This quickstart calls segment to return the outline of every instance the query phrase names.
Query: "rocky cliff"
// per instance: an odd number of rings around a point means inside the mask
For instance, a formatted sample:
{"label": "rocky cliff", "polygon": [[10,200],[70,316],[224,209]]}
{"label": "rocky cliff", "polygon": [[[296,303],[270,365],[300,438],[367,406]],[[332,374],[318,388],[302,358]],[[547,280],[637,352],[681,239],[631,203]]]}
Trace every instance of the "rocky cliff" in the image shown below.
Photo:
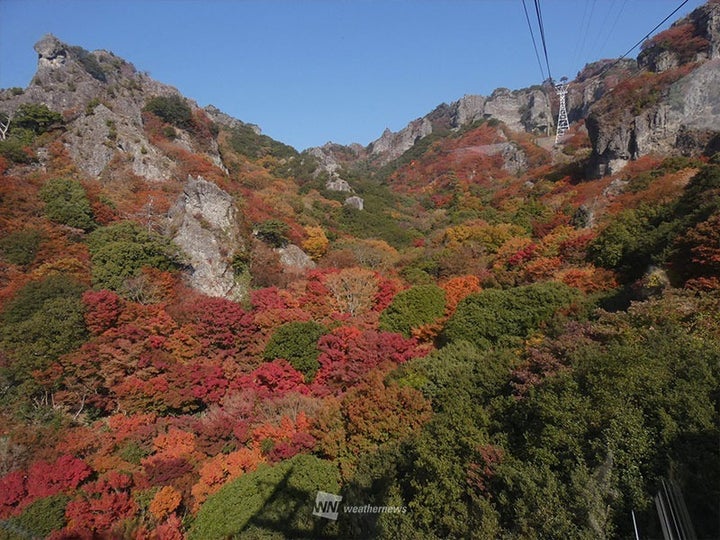
{"label": "rocky cliff", "polygon": [[[124,163],[130,173],[149,180],[168,180],[172,175],[172,161],[151,143],[143,127],[142,111],[150,97],[180,95],[176,88],[155,81],[146,74],[138,71],[132,64],[106,51],[86,51],[80,47],[68,45],[51,35],[47,35],[34,45],[38,56],[37,71],[28,88],[19,94],[8,90],[0,92],[0,111],[11,115],[24,103],[41,103],[62,114],[65,121],[66,132],[64,142],[76,165],[91,177],[100,177],[113,160]],[[191,137],[179,132],[179,138],[190,150],[205,153],[213,163],[222,165],[216,146],[196,148]],[[198,108],[194,102],[187,100],[191,107]]]}
{"label": "rocky cliff", "polygon": [[[455,131],[479,121],[494,120],[501,122],[512,131],[533,133],[538,136],[552,134],[558,110],[558,101],[553,87],[546,84],[518,90],[498,88],[488,97],[480,95],[467,95],[449,104],[441,104],[428,114],[411,122],[404,128],[396,132],[386,129],[380,137],[364,148],[359,145],[347,147],[331,143],[310,150],[326,172],[336,176],[342,167],[357,161],[365,160],[375,166],[383,166],[395,160],[421,140],[432,134],[441,134]],[[577,76],[570,88],[568,96],[568,112],[571,122],[584,119],[593,105],[624,78],[638,71],[637,64],[634,60],[615,61],[605,60],[588,65]],[[505,167],[516,172],[522,168],[523,158],[505,148],[502,153],[509,157]]]}
{"label": "rocky cliff", "polygon": [[188,178],[182,194],[169,213],[168,234],[186,255],[190,265],[189,282],[195,289],[210,296],[223,297],[238,301],[243,300],[247,293],[247,284],[243,279],[242,271],[233,263],[236,255],[244,251],[245,247],[238,224],[238,213],[232,197],[216,185],[201,178]]}
{"label": "rocky cliff", "polygon": [[638,59],[639,69],[593,106],[587,120],[587,126],[593,147],[590,174],[600,176],[618,171],[630,160],[649,153],[680,153],[686,155],[713,154],[720,150],[720,3],[712,2],[701,7],[646,43]]}
{"label": "rocky cliff", "polygon": [[545,134],[553,124],[553,117],[550,98],[545,87],[535,87],[514,91],[504,88],[497,89],[488,97],[477,95],[467,95],[449,105],[443,104],[427,115],[413,121],[398,132],[385,131],[380,138],[370,144],[367,149],[368,158],[379,165],[383,165],[397,158],[409,149],[418,141],[434,132],[458,129],[476,121],[494,119],[504,123],[512,130]]}
{"label": "rocky cliff", "polygon": [[[593,147],[591,174],[599,175],[618,170],[629,160],[650,152],[712,153],[720,146],[716,133],[720,120],[718,109],[717,59],[720,55],[720,3],[712,0],[646,43],[638,59],[602,60],[586,66],[570,84],[567,100],[570,123],[586,119]],[[386,130],[363,150],[330,144],[311,150],[328,172],[336,175],[342,165],[363,160],[379,167],[390,163],[427,136],[461,128],[480,120],[498,120],[514,131],[544,135],[552,132],[558,107],[557,96],[549,84],[519,90],[497,89],[489,96],[467,95],[449,104],[442,104],[430,113],[409,123],[406,127],[396,132]],[[634,84],[646,90],[629,96],[628,88]],[[640,104],[630,102],[640,94]],[[508,168],[515,169],[517,164],[508,164]]]}
{"label": "rocky cliff", "polygon": [[[108,180],[118,180],[111,185],[121,189],[143,180],[169,193],[178,193],[178,151],[194,158],[201,157],[218,167],[218,174],[226,170],[220,156],[216,139],[211,131],[201,138],[195,131],[182,125],[164,126],[173,135],[164,139],[164,145],[148,129],[145,109],[149,101],[156,98],[176,98],[188,107],[193,119],[204,114],[221,126],[247,125],[212,107],[202,111],[196,103],[181,96],[175,88],[155,81],[146,74],[137,71],[133,65],[107,51],[90,52],[64,43],[52,35],[46,35],[34,46],[38,56],[38,69],[28,88],[0,91],[0,112],[12,117],[23,104],[42,104],[63,116],[63,127],[58,139],[65,147],[73,163],[88,179],[109,185]],[[246,240],[241,233],[241,217],[237,211],[233,197],[213,183],[200,178],[188,178],[178,199],[167,215],[164,209],[154,210],[152,205],[145,205],[153,215],[147,217],[157,223],[167,221],[166,234],[184,251],[189,284],[207,295],[240,300],[246,296],[249,278],[237,264],[235,256],[246,249]],[[41,162],[47,151],[43,149],[38,152]],[[257,133],[260,128],[250,126]]]}

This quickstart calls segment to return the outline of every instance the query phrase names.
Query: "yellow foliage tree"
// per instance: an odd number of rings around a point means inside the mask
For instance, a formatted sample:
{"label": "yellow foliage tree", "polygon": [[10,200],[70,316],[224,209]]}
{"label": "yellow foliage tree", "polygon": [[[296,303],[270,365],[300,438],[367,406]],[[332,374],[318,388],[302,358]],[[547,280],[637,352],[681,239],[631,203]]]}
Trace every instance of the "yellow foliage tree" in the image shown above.
{"label": "yellow foliage tree", "polygon": [[308,226],[304,228],[308,238],[301,244],[303,249],[313,260],[317,260],[323,256],[328,251],[329,241],[322,227],[316,226]]}

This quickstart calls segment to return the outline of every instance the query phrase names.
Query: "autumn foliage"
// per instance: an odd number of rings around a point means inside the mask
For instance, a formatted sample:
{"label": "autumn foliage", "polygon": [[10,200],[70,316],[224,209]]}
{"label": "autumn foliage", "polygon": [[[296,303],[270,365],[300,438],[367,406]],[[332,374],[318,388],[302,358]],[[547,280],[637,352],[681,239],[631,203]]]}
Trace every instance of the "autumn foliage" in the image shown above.
{"label": "autumn foliage", "polygon": [[[660,477],[672,470],[685,484],[691,507],[716,517],[711,483],[720,478],[716,456],[720,265],[720,167],[708,156],[642,156],[608,178],[585,177],[590,140],[584,123],[576,123],[561,149],[548,150],[538,133],[518,133],[492,117],[457,126],[446,105],[433,112],[433,131],[382,167],[369,149],[335,147],[341,174],[366,201],[363,211],[343,205],[345,194],[330,191],[313,152],[300,153],[243,125],[228,127],[180,96],[144,96],[141,156],[155,156],[168,166],[168,178],[147,180],[134,173],[132,151],[117,151],[97,178],[83,173],[68,150],[78,130],[61,128],[39,133],[12,158],[0,157],[0,531],[25,526],[32,537],[182,539],[208,530],[257,538],[307,534],[336,539],[366,534],[390,538],[612,537],[627,529],[629,511],[647,512]],[[220,246],[222,259],[241,293],[235,299],[208,296],[191,288],[187,277],[197,270],[171,238],[166,219],[188,176],[201,176],[224,189],[236,202],[242,251]],[[643,111],[663,100],[670,85],[690,73],[708,46],[696,25],[684,22],[658,34],[645,45],[647,55],[658,49],[676,54],[680,64],[662,73],[613,71],[613,86],[592,107],[605,120]],[[405,513],[369,520],[353,515],[329,524],[311,517],[305,495],[323,486],[356,500],[408,507]],[[240,531],[227,516],[210,514],[236,505],[245,518]],[[50,115],[68,122],[83,115],[82,107]],[[118,84],[116,90],[129,100],[136,90]]]}

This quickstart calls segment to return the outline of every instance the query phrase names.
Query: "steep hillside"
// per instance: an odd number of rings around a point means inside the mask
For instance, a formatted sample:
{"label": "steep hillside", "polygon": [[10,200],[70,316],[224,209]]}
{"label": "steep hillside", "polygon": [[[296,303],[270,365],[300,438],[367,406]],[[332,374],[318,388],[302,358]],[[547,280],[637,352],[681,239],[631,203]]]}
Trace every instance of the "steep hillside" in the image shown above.
{"label": "steep hillside", "polygon": [[[662,536],[655,500],[669,486],[699,538],[720,538],[720,413],[720,155],[718,151],[718,2],[712,1],[648,42],[638,60],[603,60],[586,66],[569,87],[570,130],[557,147],[547,134],[558,111],[550,86],[464,97],[362,147],[330,144],[301,153],[211,106],[204,108],[107,51],[90,52],[47,35],[37,43],[38,70],[29,87],[0,90],[0,538],[222,539],[227,538],[631,538],[635,521],[645,538]],[[336,520],[315,502],[319,491],[343,497]]]}
{"label": "steep hillside", "polygon": [[691,155],[711,155],[719,150],[718,127],[720,121],[720,3],[709,2],[686,18],[675,23],[667,30],[658,34],[644,44],[638,59],[639,71],[626,78],[609,93],[602,98],[590,112],[587,124],[593,147],[593,174],[600,175],[618,171],[630,160],[640,156],[655,153]]}

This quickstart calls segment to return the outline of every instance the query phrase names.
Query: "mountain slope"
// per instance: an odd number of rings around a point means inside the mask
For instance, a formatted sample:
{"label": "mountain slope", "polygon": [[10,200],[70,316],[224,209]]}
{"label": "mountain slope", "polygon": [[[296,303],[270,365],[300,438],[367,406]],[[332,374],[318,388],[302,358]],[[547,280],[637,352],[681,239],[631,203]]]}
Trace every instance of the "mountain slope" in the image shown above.
{"label": "mountain slope", "polygon": [[[645,537],[662,536],[654,499],[667,484],[683,496],[698,538],[718,538],[720,472],[720,156],[716,152],[715,88],[701,89],[718,75],[714,12],[720,5],[714,1],[647,44],[639,61],[591,63],[574,81],[568,98],[572,128],[558,147],[543,132],[558,107],[548,86],[469,97],[438,107],[397,134],[387,133],[368,147],[331,145],[301,153],[211,106],[203,108],[106,51],[88,52],[48,36],[38,42],[38,72],[29,88],[0,90],[0,196],[0,537],[101,538],[620,538],[632,535],[632,516]],[[342,497],[336,521],[319,515],[318,491]]]}

